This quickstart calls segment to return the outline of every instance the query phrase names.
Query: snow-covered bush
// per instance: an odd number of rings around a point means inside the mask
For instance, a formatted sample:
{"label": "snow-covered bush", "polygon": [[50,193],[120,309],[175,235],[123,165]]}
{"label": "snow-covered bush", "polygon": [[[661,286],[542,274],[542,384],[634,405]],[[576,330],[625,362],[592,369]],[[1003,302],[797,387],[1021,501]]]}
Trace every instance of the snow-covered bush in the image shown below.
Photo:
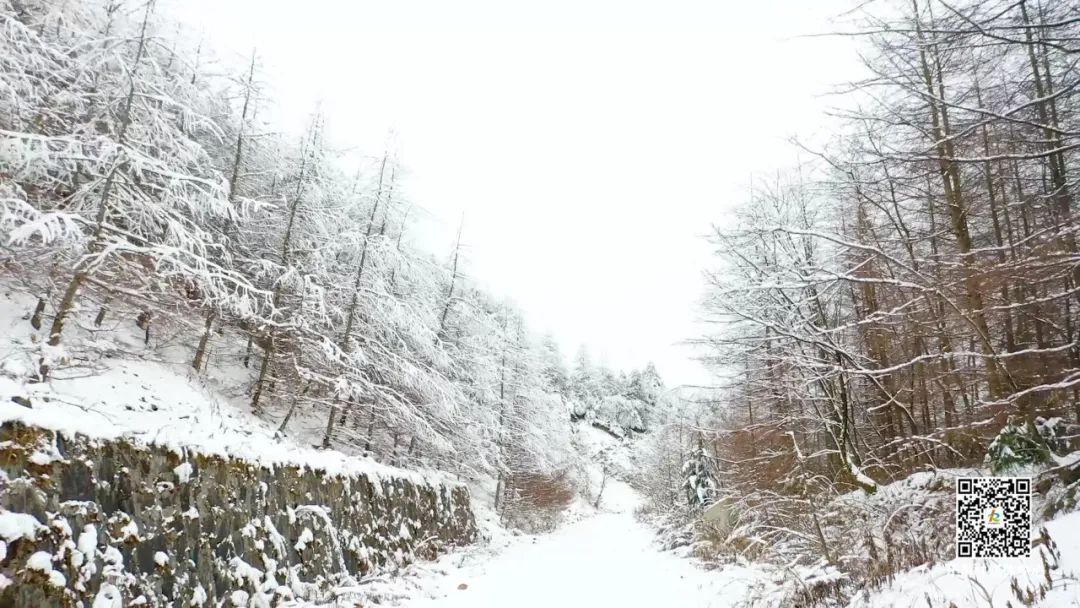
{"label": "snow-covered bush", "polygon": [[990,444],[984,461],[995,475],[1004,474],[1021,467],[1046,464],[1051,461],[1052,453],[1063,448],[1064,444],[1061,438],[1065,432],[1064,423],[1059,419],[1046,420],[1041,417],[1032,422],[1022,420],[1012,421],[1003,428]]}
{"label": "snow-covered bush", "polygon": [[684,478],[683,489],[686,494],[688,503],[696,509],[702,509],[712,503],[715,498],[717,490],[717,483],[712,460],[703,447],[699,446],[691,452],[682,469]]}

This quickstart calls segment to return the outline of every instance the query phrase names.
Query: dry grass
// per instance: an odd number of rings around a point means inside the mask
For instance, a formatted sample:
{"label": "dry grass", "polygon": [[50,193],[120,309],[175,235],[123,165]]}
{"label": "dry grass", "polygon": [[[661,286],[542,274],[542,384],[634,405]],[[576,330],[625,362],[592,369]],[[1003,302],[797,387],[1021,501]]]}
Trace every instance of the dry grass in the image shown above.
{"label": "dry grass", "polygon": [[507,526],[531,533],[548,532],[556,527],[562,513],[572,502],[576,493],[576,489],[568,473],[563,472],[553,475],[517,473],[505,477],[505,496],[501,512],[503,523]]}

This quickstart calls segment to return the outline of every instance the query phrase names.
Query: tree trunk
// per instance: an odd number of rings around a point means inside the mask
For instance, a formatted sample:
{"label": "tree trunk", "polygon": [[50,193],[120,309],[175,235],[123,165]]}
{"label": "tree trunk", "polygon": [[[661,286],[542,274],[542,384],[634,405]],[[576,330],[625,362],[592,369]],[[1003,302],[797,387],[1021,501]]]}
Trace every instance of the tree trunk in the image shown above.
{"label": "tree trunk", "polygon": [[204,331],[199,342],[193,359],[192,366],[197,372],[201,370],[203,366],[203,362],[205,357],[216,314],[212,311],[206,316]]}
{"label": "tree trunk", "polygon": [[264,351],[264,355],[252,399],[252,410],[258,413],[260,410],[260,403],[264,390],[264,385],[268,378],[268,374],[274,350],[271,336]]}
{"label": "tree trunk", "polygon": [[94,320],[94,327],[100,327],[105,319],[108,311],[109,304],[111,301],[111,296],[107,296],[105,300],[99,309],[98,313]]}
{"label": "tree trunk", "polygon": [[42,317],[47,305],[48,295],[40,296],[30,320],[30,324],[34,330],[40,330],[42,325]]}
{"label": "tree trunk", "polygon": [[329,415],[327,419],[327,423],[322,444],[322,448],[327,449],[331,447],[331,439],[336,419],[336,413],[337,407],[336,404],[331,407]]}

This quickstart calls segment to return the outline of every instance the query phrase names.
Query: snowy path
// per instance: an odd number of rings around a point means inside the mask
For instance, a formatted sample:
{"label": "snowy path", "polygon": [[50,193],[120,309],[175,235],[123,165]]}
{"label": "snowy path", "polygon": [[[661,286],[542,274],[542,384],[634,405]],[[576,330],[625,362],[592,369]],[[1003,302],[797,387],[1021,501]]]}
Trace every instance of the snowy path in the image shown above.
{"label": "snowy path", "polygon": [[734,605],[744,598],[748,581],[737,573],[740,569],[708,572],[696,567],[692,561],[658,550],[654,533],[633,518],[628,503],[621,500],[624,512],[601,513],[568,525],[551,534],[513,543],[492,559],[476,566],[456,571],[428,593],[429,597],[407,603],[410,607],[431,608],[562,608],[616,606],[621,608],[677,606],[681,608],[722,608]]}
{"label": "snowy path", "polygon": [[570,525],[551,535],[538,537],[534,543],[513,546],[484,566],[483,571],[473,578],[463,578],[459,581],[468,585],[463,591],[452,586],[445,597],[413,603],[413,606],[436,607],[502,608],[506,607],[531,608],[618,606],[623,608],[677,606],[687,608],[725,606],[719,599],[712,601],[705,592],[707,573],[696,568],[687,560],[659,552],[653,545],[655,536],[625,513],[605,513]]}

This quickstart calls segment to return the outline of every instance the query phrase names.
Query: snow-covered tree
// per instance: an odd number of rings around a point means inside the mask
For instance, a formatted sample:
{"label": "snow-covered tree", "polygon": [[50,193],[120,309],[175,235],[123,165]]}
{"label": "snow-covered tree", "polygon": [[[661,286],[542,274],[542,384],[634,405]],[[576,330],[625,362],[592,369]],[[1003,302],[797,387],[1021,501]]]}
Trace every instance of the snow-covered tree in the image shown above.
{"label": "snow-covered tree", "polygon": [[[63,278],[60,300],[46,338],[48,349],[42,353],[41,375],[46,377],[67,322],[78,306],[83,289],[88,285],[110,294],[114,284],[150,300],[178,297],[194,304],[206,303],[247,312],[255,307],[258,295],[246,278],[220,263],[220,245],[206,224],[216,219],[233,220],[238,214],[202,140],[219,136],[220,131],[207,114],[214,95],[190,91],[166,66],[161,48],[154,43],[153,2],[144,4],[137,20],[128,23],[120,12],[99,7],[96,21],[75,8],[79,24],[96,29],[71,36],[60,19],[57,27],[41,29],[52,34],[51,51],[32,57],[31,61],[49,61],[37,67],[64,83],[55,94],[71,108],[48,119],[38,116],[1,133],[0,161],[7,184],[3,223],[9,244],[22,248],[51,247],[58,250],[54,258]],[[36,44],[25,41],[31,34],[9,12],[5,17],[7,45]],[[86,43],[108,30],[104,44]],[[26,80],[17,86],[32,87]]]}
{"label": "snow-covered tree", "polygon": [[[60,3],[26,0],[0,4],[0,225],[4,265],[34,289],[39,302],[27,315],[41,345],[41,376],[61,373],[69,349],[86,359],[104,340],[80,340],[87,330],[104,339],[117,329],[104,321],[129,312],[146,332],[145,351],[185,360],[208,382],[229,382],[225,390],[288,435],[402,466],[433,466],[469,476],[503,477],[507,497],[534,482],[563,496],[579,458],[571,444],[571,408],[594,417],[599,409],[614,432],[629,433],[643,429],[646,409],[626,374],[593,366],[584,350],[571,373],[554,338],[534,336],[519,309],[480,289],[468,276],[467,233],[461,228],[452,251],[441,260],[410,240],[420,213],[409,200],[407,171],[392,147],[375,157],[338,153],[332,127],[318,111],[304,133],[275,132],[266,119],[275,113],[254,55],[233,68],[164,17],[151,0],[99,0]],[[150,327],[166,327],[168,337],[151,341]]]}
{"label": "snow-covered tree", "polygon": [[713,462],[703,446],[697,446],[689,455],[682,468],[684,480],[683,484],[688,504],[697,509],[705,508],[716,498],[717,484]]}

